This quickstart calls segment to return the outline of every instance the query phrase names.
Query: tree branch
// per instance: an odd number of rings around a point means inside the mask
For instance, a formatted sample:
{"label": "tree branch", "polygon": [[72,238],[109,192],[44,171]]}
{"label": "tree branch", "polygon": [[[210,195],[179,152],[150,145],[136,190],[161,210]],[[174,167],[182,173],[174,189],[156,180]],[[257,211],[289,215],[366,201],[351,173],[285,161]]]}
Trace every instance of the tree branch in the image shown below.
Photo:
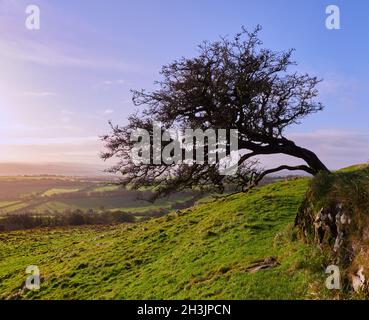
{"label": "tree branch", "polygon": [[281,166],[274,168],[265,170],[258,175],[252,183],[251,187],[252,187],[258,184],[266,175],[284,170],[295,171],[299,170],[304,171],[312,175],[314,175],[314,171],[309,167],[305,165],[294,166],[282,165]]}

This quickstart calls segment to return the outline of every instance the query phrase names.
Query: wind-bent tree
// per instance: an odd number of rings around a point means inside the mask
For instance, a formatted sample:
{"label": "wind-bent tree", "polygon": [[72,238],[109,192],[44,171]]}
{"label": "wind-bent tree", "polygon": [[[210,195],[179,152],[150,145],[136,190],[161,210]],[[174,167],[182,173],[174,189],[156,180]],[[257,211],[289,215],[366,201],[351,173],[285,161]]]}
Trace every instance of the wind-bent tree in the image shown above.
{"label": "wind-bent tree", "polygon": [[[299,146],[284,136],[285,129],[290,125],[295,124],[308,115],[323,109],[323,105],[315,100],[318,93],[316,87],[320,80],[307,74],[289,72],[288,67],[295,65],[291,57],[293,50],[278,52],[262,48],[258,35],[261,28],[257,27],[252,33],[244,29],[232,39],[224,38],[212,43],[206,42],[199,46],[199,55],[193,58],[183,58],[163,67],[161,73],[161,81],[156,82],[157,89],[151,92],[143,90],[133,92],[133,101],[136,106],[144,106],[144,110],[131,116],[127,126],[112,126],[112,132],[102,138],[107,149],[102,155],[103,159],[118,157],[119,162],[109,171],[122,174],[122,184],[128,184],[136,188],[143,186],[155,186],[159,195],[191,187],[215,187],[221,190],[230,183],[244,190],[256,184],[267,174],[284,170],[302,170],[315,176],[319,171],[329,171],[326,167],[312,151]],[[185,128],[214,129],[238,129],[238,145],[241,154],[237,174],[230,176],[219,175],[219,165],[206,162],[189,164],[183,163],[163,164],[134,164],[129,153],[134,143],[130,141],[130,134],[137,128],[147,129],[152,135],[152,126],[154,122],[160,122],[164,128],[175,128],[181,131]],[[255,169],[255,155],[283,154],[301,159],[303,163],[298,166],[281,165],[275,168],[265,170]]]}

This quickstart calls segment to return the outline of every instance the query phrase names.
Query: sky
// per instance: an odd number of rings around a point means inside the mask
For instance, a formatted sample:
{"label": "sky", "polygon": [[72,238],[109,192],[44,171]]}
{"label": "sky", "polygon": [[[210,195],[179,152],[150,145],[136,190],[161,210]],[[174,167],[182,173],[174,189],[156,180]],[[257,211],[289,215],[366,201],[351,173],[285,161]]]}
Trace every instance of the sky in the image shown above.
{"label": "sky", "polygon": [[[332,169],[369,161],[369,44],[368,40],[369,22],[369,2],[365,0],[358,1],[338,0],[325,1],[265,0],[176,0],[130,0],[0,0],[0,162],[44,163],[49,162],[61,162],[101,164],[98,154],[104,149],[98,137],[109,132],[108,120],[124,125],[128,115],[136,110],[131,101],[130,89],[153,89],[153,82],[160,79],[159,72],[161,66],[183,56],[190,57],[197,55],[197,45],[204,40],[216,40],[221,36],[232,35],[240,31],[242,25],[251,30],[259,23],[263,28],[260,37],[265,47],[275,50],[296,49],[294,56],[299,70],[321,78],[319,99],[325,106],[324,111],[310,116],[299,125],[290,128],[286,135],[301,145],[310,148]],[[332,3],[340,8],[341,30],[329,30],[325,27],[326,7]],[[40,30],[29,30],[25,27],[26,7],[31,4],[40,6]],[[281,159],[272,157],[264,160],[268,167]],[[294,164],[292,159],[284,160]]]}

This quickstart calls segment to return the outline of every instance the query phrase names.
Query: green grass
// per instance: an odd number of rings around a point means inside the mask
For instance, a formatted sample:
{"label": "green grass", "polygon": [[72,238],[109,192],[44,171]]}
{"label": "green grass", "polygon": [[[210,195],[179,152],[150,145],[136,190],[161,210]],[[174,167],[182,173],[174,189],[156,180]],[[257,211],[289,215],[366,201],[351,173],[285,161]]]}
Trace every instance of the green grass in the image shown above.
{"label": "green grass", "polygon": [[366,169],[369,167],[369,163],[361,163],[363,164],[358,164],[343,168],[338,171],[340,172],[350,172],[359,170]]}
{"label": "green grass", "polygon": [[84,211],[91,208],[97,210],[104,208],[104,210],[110,210],[115,211],[119,210],[131,212],[143,212],[162,209],[165,208],[169,208],[173,202],[165,201],[161,201],[153,204],[146,201],[140,200],[133,198],[128,199],[121,196],[116,196],[96,197],[88,196],[90,197],[85,197],[70,199],[62,199],[54,201],[48,201],[39,205],[32,209],[33,211],[38,212],[42,212],[46,210],[57,211],[61,211],[69,209],[72,210],[79,209]]}
{"label": "green grass", "polygon": [[49,196],[61,194],[70,193],[76,192],[80,190],[81,189],[75,188],[68,189],[66,188],[52,188],[43,193],[42,196]]}
{"label": "green grass", "polygon": [[[292,224],[308,184],[308,178],[275,183],[255,189],[248,194],[239,194],[214,202],[206,203],[159,218],[131,225],[101,226],[15,232],[0,234],[0,298],[45,299],[306,299],[329,298],[331,293],[325,289],[324,259],[317,250],[295,239]],[[22,286],[26,278],[25,270],[28,265],[37,265],[40,269],[42,278],[41,289],[35,292],[25,291]],[[247,269],[268,257],[275,257],[280,264],[269,269],[252,272]]]}
{"label": "green grass", "polygon": [[99,192],[114,191],[118,190],[122,187],[115,185],[101,185],[103,186],[99,186],[91,190],[93,192]]}
{"label": "green grass", "polygon": [[80,207],[75,205],[73,205],[70,203],[66,203],[62,201],[48,201],[32,209],[35,212],[44,212],[48,210],[51,211],[56,211],[61,212],[65,210],[75,210],[80,209]]}
{"label": "green grass", "polygon": [[368,211],[369,195],[369,165],[357,165],[346,168],[337,171],[329,174],[323,172],[318,174],[314,179],[310,189],[312,201],[314,202],[315,209],[318,210],[322,207],[327,206],[338,201],[345,206],[344,207],[353,210],[357,209],[361,212]]}

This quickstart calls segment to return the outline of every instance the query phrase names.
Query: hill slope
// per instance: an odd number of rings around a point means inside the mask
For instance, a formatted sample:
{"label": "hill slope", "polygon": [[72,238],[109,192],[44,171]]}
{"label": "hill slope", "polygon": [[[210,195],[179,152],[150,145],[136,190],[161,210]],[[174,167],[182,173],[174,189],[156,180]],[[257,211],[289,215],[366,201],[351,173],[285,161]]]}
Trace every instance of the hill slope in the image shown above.
{"label": "hill slope", "polygon": [[[275,299],[324,298],[330,294],[325,288],[324,260],[315,249],[293,238],[292,224],[308,184],[309,179],[297,179],[272,184],[255,189],[248,195],[240,194],[210,203],[200,204],[192,208],[160,218],[136,224],[101,227],[86,227],[15,232],[0,234],[0,297],[4,299],[12,298],[61,299],[249,299]],[[28,265],[38,265],[42,277],[41,290],[33,292],[22,289],[26,277],[25,270]]]}

